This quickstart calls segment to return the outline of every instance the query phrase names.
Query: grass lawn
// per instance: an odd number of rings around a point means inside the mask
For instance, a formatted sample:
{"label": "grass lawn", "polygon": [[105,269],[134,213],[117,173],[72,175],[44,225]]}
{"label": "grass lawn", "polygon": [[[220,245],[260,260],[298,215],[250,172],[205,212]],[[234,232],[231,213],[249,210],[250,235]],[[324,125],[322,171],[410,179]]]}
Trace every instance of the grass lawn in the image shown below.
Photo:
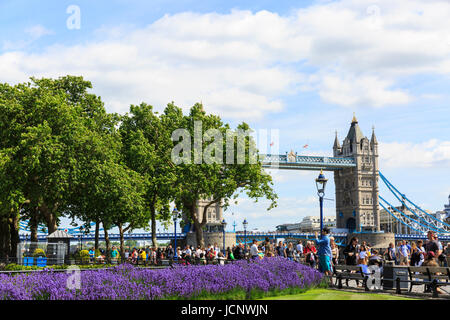
{"label": "grass lawn", "polygon": [[342,291],[326,289],[311,289],[304,293],[292,295],[288,295],[273,297],[265,298],[261,300],[414,300],[416,299],[395,296],[382,294],[364,293],[358,293]]}

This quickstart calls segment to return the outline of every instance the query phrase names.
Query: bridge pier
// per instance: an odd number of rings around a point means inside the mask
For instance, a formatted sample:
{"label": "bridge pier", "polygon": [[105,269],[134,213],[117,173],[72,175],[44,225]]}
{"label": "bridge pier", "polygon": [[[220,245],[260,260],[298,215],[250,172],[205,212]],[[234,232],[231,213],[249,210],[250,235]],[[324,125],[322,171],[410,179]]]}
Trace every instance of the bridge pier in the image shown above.
{"label": "bridge pier", "polygon": [[[223,232],[203,232],[205,246],[217,244],[222,251],[223,241]],[[225,248],[231,247],[236,243],[236,233],[232,232],[225,232]],[[197,243],[196,236],[195,232],[189,232],[186,236],[186,243],[191,246],[197,247]]]}
{"label": "bridge pier", "polygon": [[352,233],[347,235],[347,243],[349,243],[350,239],[354,237],[358,238],[359,242],[357,243],[361,244],[364,240],[368,245],[369,243],[371,248],[380,248],[385,249],[389,247],[389,243],[391,243],[391,242],[395,244],[395,234],[393,233],[381,233],[370,232],[366,233]]}

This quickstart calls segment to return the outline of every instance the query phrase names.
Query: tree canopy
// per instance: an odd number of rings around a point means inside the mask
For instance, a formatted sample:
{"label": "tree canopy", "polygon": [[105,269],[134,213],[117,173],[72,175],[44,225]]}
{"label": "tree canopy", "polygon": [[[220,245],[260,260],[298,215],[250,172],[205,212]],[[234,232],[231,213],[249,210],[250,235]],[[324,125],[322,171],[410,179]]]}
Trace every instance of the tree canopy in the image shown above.
{"label": "tree canopy", "polygon": [[[272,181],[257,158],[257,151],[248,124],[242,123],[234,130],[218,116],[205,113],[201,104],[195,104],[187,115],[171,102],[160,114],[150,104],[130,105],[129,113],[122,115],[107,112],[101,98],[90,92],[92,84],[81,77],[66,76],[58,79],[35,79],[16,85],[0,84],[0,197],[0,256],[13,255],[18,241],[19,219],[28,220],[32,235],[36,238],[38,223],[45,223],[49,233],[56,231],[61,217],[69,217],[83,222],[87,228],[95,221],[97,231],[101,222],[107,238],[109,228],[118,227],[121,235],[121,252],[123,253],[123,234],[130,230],[151,227],[153,243],[156,247],[156,221],[171,223],[171,203],[175,203],[196,229],[198,243],[203,243],[203,229],[206,223],[206,210],[213,204],[220,203],[225,209],[241,192],[256,200],[263,197],[272,201],[269,209],[276,205],[276,195],[271,187]],[[197,204],[200,199],[210,199],[202,213],[197,212]]]}

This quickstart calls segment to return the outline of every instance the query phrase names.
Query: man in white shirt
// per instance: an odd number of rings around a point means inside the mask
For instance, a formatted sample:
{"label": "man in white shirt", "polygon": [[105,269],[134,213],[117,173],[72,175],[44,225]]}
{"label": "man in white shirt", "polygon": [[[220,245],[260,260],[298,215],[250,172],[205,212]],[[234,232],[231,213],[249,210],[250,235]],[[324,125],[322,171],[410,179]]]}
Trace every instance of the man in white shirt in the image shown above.
{"label": "man in white shirt", "polygon": [[399,259],[400,265],[408,265],[409,250],[406,244],[406,241],[403,241],[399,248]]}
{"label": "man in white shirt", "polygon": [[257,242],[254,238],[253,243],[250,249],[250,254],[252,259],[258,258],[258,252],[259,254],[257,243]]}
{"label": "man in white shirt", "polygon": [[216,260],[218,257],[219,251],[220,253],[220,248],[218,246],[216,242],[214,245],[215,256]]}
{"label": "man in white shirt", "polygon": [[296,247],[296,250],[299,257],[301,257],[303,253],[303,246],[301,242],[302,241],[298,241],[298,243]]}

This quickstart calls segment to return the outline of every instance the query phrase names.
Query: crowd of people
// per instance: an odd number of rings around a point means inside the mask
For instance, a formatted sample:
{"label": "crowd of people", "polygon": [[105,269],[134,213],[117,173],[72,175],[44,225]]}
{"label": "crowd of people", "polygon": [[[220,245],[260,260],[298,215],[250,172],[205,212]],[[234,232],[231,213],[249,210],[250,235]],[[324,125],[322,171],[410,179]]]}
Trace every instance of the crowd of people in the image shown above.
{"label": "crowd of people", "polygon": [[[364,272],[368,272],[368,267],[372,265],[382,266],[387,263],[395,265],[423,266],[447,266],[447,257],[450,253],[450,242],[445,246],[439,241],[435,232],[429,231],[427,241],[418,240],[417,242],[399,241],[396,247],[393,242],[386,249],[376,249],[364,241],[360,242],[355,236],[346,246],[341,248],[337,245],[328,228],[324,228],[320,237],[316,234],[315,240],[289,242],[275,242],[267,238],[262,243],[254,239],[250,245],[239,243],[223,250],[217,243],[209,244],[205,247],[199,246],[195,247],[187,245],[182,247],[173,248],[171,244],[164,248],[157,248],[153,247],[126,249],[124,255],[124,260],[136,265],[140,262],[150,265],[160,265],[163,260],[176,261],[184,265],[197,264],[208,264],[213,263],[224,264],[231,261],[246,259],[261,259],[265,257],[279,256],[294,261],[306,264],[327,274],[331,274],[334,266],[339,264],[350,265],[358,265],[362,267]],[[110,256],[113,260],[120,257],[119,251],[113,246]],[[92,258],[104,261],[104,252],[98,257],[94,257],[94,252],[92,248],[89,252]]]}

